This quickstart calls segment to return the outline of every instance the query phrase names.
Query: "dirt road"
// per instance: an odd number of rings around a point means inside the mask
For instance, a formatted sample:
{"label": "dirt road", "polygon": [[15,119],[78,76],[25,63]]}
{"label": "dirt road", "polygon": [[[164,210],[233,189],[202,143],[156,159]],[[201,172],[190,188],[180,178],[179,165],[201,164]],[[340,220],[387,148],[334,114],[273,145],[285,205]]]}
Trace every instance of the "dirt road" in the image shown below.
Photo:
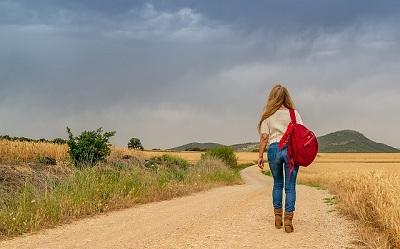
{"label": "dirt road", "polygon": [[328,196],[326,192],[302,185],[298,185],[297,206],[294,222],[295,232],[287,235],[282,229],[278,230],[273,227],[273,212],[271,198],[272,179],[261,174],[257,167],[253,166],[242,171],[242,175],[246,182],[246,185],[223,187],[181,198],[143,205],[132,208],[114,212],[92,218],[85,219],[53,229],[46,230],[37,234],[29,235],[0,243],[0,248],[145,248],[272,248],[296,249],[305,248],[325,249],[336,248],[352,248],[351,224],[333,212],[328,212],[333,208],[322,202],[323,198]]}

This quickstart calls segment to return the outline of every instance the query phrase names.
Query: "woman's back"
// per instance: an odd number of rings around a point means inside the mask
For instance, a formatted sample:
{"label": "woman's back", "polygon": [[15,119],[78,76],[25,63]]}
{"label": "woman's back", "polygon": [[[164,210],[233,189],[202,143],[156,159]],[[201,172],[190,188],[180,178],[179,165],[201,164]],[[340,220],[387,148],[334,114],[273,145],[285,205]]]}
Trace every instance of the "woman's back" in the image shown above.
{"label": "woman's back", "polygon": [[[268,145],[275,142],[279,142],[286,130],[291,120],[289,110],[287,109],[278,109],[274,114],[266,119],[262,122],[260,131],[269,135]],[[297,123],[302,124],[303,124],[302,119],[300,115],[297,111],[295,111]]]}
{"label": "woman's back", "polygon": [[[296,195],[296,179],[299,166],[295,165],[291,171],[289,167],[288,148],[287,146],[280,148],[278,144],[286,131],[291,120],[289,109],[295,109],[287,88],[281,85],[276,85],[271,90],[262,112],[257,126],[260,134],[260,139],[258,165],[261,169],[264,169],[264,156],[265,150],[268,146],[268,162],[270,170],[274,180],[274,184],[272,193],[275,218],[275,227],[280,229],[284,224],[285,232],[290,233],[294,231],[292,221],[295,209]],[[284,221],[282,221],[283,209],[283,189],[285,186],[285,210]],[[297,111],[295,111],[296,122],[303,125],[301,117]]]}

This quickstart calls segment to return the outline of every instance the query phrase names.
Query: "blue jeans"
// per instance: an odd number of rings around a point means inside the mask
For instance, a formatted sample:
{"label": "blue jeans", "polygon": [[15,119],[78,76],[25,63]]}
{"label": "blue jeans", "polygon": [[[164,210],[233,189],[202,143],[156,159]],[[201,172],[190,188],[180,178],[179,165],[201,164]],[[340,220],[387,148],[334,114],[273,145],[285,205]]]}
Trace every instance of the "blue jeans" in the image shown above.
{"label": "blue jeans", "polygon": [[278,143],[272,143],[269,147],[267,152],[269,165],[274,181],[273,189],[272,193],[273,199],[273,205],[276,210],[282,208],[282,204],[283,186],[285,186],[285,192],[286,196],[285,203],[285,212],[292,212],[295,210],[296,192],[296,180],[299,166],[295,166],[289,178],[289,168],[287,154],[287,149],[286,147],[281,150],[280,151]]}

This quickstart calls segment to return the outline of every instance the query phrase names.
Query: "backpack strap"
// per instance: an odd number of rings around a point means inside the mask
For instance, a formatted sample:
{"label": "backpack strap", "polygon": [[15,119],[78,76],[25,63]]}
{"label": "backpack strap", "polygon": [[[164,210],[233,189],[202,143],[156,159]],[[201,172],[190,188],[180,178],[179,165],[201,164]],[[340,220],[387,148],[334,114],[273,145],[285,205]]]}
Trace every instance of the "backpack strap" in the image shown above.
{"label": "backpack strap", "polygon": [[293,109],[289,109],[291,120],[295,125],[297,123],[296,120],[295,110]]}

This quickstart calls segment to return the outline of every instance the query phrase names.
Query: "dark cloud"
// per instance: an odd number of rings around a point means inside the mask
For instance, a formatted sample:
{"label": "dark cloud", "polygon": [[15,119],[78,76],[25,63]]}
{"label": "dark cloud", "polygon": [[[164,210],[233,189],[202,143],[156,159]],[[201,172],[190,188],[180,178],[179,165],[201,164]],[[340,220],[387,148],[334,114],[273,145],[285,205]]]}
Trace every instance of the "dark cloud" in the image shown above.
{"label": "dark cloud", "polygon": [[390,133],[400,121],[400,117],[394,114],[393,109],[400,104],[399,68],[400,34],[397,27],[399,4],[395,1],[261,1],[250,4],[241,1],[173,1],[4,1],[0,2],[0,114],[3,118],[0,133],[38,137],[64,136],[66,124],[77,130],[92,129],[99,126],[118,131],[114,142],[123,146],[130,136],[140,136],[147,147],[168,147],[195,140],[233,143],[257,139],[255,125],[267,92],[274,82],[281,81],[289,86],[305,121],[320,134],[347,128],[358,129],[377,140],[398,146],[400,137]]}

